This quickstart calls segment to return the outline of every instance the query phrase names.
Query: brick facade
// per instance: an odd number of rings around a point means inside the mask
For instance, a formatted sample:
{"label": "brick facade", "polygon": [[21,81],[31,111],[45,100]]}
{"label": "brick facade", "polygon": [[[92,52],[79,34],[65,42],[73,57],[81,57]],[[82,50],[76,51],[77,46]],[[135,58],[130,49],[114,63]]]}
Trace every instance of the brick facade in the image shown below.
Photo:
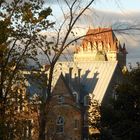
{"label": "brick facade", "polygon": [[48,115],[47,116],[48,121],[47,122],[46,132],[47,134],[47,139],[52,139],[54,138],[56,140],[81,140],[81,118],[81,113],[80,109],[76,103],[75,99],[65,81],[63,76],[61,74],[54,88],[52,93],[52,97],[50,103],[50,107],[51,109]]}

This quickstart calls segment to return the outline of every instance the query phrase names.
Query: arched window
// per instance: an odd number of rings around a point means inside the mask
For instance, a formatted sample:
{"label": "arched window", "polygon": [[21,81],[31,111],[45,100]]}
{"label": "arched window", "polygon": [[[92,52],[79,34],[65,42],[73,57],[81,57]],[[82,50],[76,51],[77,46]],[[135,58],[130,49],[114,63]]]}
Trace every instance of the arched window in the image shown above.
{"label": "arched window", "polygon": [[78,103],[78,93],[77,92],[73,92],[73,95],[77,103]]}
{"label": "arched window", "polygon": [[56,122],[56,133],[63,133],[64,131],[64,118],[62,116],[58,116]]}
{"label": "arched window", "polygon": [[112,91],[112,97],[115,101],[116,100],[118,99],[118,95],[116,90],[118,86],[119,85],[115,85],[114,89]]}

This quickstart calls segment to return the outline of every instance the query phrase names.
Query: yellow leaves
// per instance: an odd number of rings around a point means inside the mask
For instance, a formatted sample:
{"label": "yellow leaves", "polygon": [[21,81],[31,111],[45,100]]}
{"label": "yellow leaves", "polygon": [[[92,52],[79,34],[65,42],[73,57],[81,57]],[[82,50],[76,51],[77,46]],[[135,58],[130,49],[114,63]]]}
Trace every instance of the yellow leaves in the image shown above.
{"label": "yellow leaves", "polygon": [[32,20],[33,18],[33,14],[31,10],[32,9],[27,9],[27,11],[24,11],[23,14],[23,20],[28,22]]}
{"label": "yellow leaves", "polygon": [[46,9],[41,11],[39,14],[39,18],[45,18],[51,14],[52,10],[50,7]]}
{"label": "yellow leaves", "polygon": [[124,66],[122,70],[122,73],[125,74],[129,71],[128,70],[126,66]]}
{"label": "yellow leaves", "polygon": [[[46,10],[43,10],[39,12],[38,12],[35,14],[32,8],[32,5],[28,3],[25,2],[25,4],[22,9],[23,15],[23,21],[30,22],[34,24],[41,22],[42,20],[47,18],[47,16],[49,16],[52,12],[52,11],[50,7],[45,9]],[[38,13],[38,17],[37,15]]]}
{"label": "yellow leaves", "polygon": [[32,17],[31,22],[34,24],[38,23],[39,20],[35,17]]}
{"label": "yellow leaves", "polygon": [[30,22],[32,21],[33,17],[32,9],[32,5],[30,3],[26,3],[26,1],[22,9],[23,15],[23,21]]}
{"label": "yellow leaves", "polygon": [[0,52],[5,52],[7,50],[7,46],[4,44],[0,44]]}

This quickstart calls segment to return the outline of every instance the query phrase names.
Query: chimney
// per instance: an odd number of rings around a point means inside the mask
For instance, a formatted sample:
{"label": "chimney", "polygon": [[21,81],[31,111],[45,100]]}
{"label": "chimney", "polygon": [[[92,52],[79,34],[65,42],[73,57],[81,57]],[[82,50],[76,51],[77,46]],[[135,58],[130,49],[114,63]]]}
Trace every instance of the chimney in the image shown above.
{"label": "chimney", "polygon": [[70,67],[69,70],[69,85],[70,85],[72,78],[72,69],[74,68]]}
{"label": "chimney", "polygon": [[78,95],[81,99],[80,94],[81,88],[80,90],[81,84],[79,83],[81,83],[80,79],[81,81],[81,70],[82,69],[78,68],[78,91],[79,95]]}
{"label": "chimney", "polygon": [[78,68],[78,84],[80,84],[81,73],[81,69]]}

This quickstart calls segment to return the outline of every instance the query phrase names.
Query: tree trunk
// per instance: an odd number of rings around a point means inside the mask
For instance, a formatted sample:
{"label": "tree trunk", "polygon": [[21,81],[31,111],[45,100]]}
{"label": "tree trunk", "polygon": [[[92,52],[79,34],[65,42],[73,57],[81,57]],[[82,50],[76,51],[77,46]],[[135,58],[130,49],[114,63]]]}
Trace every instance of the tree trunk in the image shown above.
{"label": "tree trunk", "polygon": [[48,83],[47,88],[47,94],[48,94],[46,99],[44,103],[42,105],[40,109],[40,112],[41,110],[39,121],[40,119],[39,126],[40,124],[39,129],[39,140],[45,140],[46,139],[45,136],[45,132],[46,134],[45,130],[47,121],[50,121],[48,120],[47,119],[47,114],[49,113],[50,109],[50,105],[51,91],[52,81],[54,66],[54,64],[51,64],[49,75]]}
{"label": "tree trunk", "polygon": [[43,108],[41,112],[39,118],[40,116],[39,121],[40,119],[39,126],[39,140],[45,140],[45,134],[46,120],[46,114],[45,116],[46,112],[45,114],[45,108]]}

